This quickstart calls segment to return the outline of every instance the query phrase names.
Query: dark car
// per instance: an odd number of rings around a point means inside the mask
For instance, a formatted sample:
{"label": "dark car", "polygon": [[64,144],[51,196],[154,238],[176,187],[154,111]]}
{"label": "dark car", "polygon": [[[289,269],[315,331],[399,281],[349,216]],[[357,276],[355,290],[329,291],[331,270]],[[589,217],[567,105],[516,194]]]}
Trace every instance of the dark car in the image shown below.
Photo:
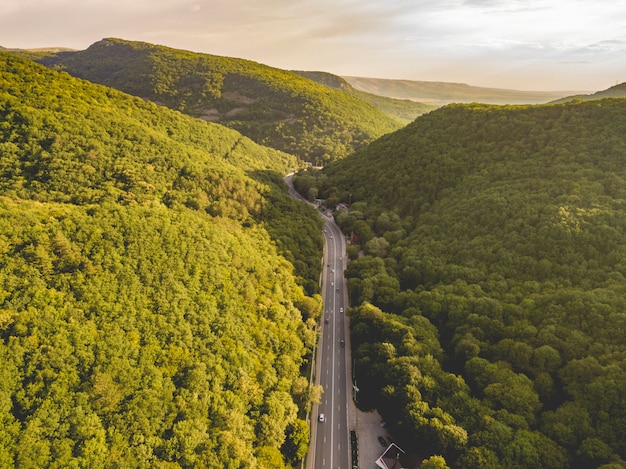
{"label": "dark car", "polygon": [[379,436],[378,439],[379,443],[384,447],[385,447],[389,444],[388,443],[382,436]]}
{"label": "dark car", "polygon": [[345,343],[344,339],[341,339],[340,341],[340,345],[341,347],[345,347]]}

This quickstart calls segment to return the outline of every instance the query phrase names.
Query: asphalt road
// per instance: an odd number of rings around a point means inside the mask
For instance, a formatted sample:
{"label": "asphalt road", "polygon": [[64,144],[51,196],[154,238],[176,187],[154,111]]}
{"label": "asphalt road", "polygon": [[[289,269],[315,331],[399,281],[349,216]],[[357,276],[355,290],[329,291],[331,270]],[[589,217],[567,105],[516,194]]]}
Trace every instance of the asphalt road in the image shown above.
{"label": "asphalt road", "polygon": [[[315,434],[311,449],[315,451],[310,456],[313,463],[311,467],[318,469],[350,468],[350,457],[348,415],[348,399],[347,384],[348,376],[346,362],[349,352],[346,346],[348,342],[345,317],[345,281],[343,273],[345,264],[345,241],[338,227],[330,220],[326,220],[324,235],[326,239],[325,270],[323,278],[324,308],[321,335],[319,343],[317,384],[322,385],[324,390],[321,403],[317,406]],[[324,414],[324,421],[320,420],[320,414]]]}
{"label": "asphalt road", "polygon": [[[348,385],[349,374],[347,364],[350,359],[348,330],[346,326],[345,311],[347,307],[346,282],[343,274],[346,263],[346,250],[344,237],[332,218],[321,215],[325,221],[324,234],[326,247],[324,257],[325,266],[322,278],[322,293],[324,308],[321,324],[321,331],[316,359],[316,384],[321,385],[324,390],[320,405],[314,405],[311,417],[311,444],[306,461],[306,469],[349,469],[351,465],[349,434],[348,408],[351,397]],[[305,203],[310,203],[300,196],[292,185],[291,174],[285,178],[291,196]],[[324,414],[324,420],[320,421],[320,414]]]}

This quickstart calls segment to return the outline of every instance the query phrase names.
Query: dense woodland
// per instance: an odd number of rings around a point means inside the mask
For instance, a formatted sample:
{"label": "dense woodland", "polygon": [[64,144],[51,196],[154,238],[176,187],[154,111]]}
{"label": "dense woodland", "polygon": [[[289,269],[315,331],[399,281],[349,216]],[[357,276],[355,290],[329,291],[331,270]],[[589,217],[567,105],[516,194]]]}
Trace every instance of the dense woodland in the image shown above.
{"label": "dense woodland", "polygon": [[410,100],[406,99],[396,99],[365,92],[358,90],[351,85],[344,79],[338,76],[324,72],[317,72],[297,71],[297,73],[305,77],[327,86],[341,90],[362,100],[372,105],[405,124],[412,122],[415,118],[437,108],[438,106]]}
{"label": "dense woodland", "polygon": [[294,183],[303,196],[324,198],[329,208],[344,201],[350,209],[335,211],[336,220],[350,239],[348,275],[351,328],[359,407],[381,411],[396,442],[427,460],[424,468],[619,468],[626,458],[626,99],[609,99],[537,106],[452,105],[423,115],[401,130],[397,116],[408,108],[379,111],[393,104],[347,91],[335,77],[315,73],[314,80],[259,64],[109,38],[83,51],[31,56],[53,68],[114,87],[96,85],[0,51],[0,467],[245,467],[278,468],[296,465],[308,448],[305,412],[319,394],[306,377],[321,306],[318,288],[322,242],[320,217],[287,196],[281,175],[308,162],[329,163],[324,171],[301,171]]}
{"label": "dense woodland", "polygon": [[301,164],[292,156],[258,145],[232,129],[198,120],[102,86],[92,84],[0,51],[0,467],[41,468],[49,467],[276,468],[294,465],[307,451],[308,433],[305,412],[319,391],[309,386],[307,369],[316,334],[313,329],[321,307],[317,284],[322,243],[320,219],[313,210],[288,198],[281,175]]}
{"label": "dense woodland", "polygon": [[351,332],[360,407],[379,409],[398,443],[425,458],[438,454],[444,457],[431,460],[453,468],[618,468],[626,462],[626,131],[626,99],[603,100],[536,106],[452,105],[426,114],[400,131],[382,138],[357,154],[328,166],[323,172],[305,171],[295,181],[301,193],[317,193],[331,208],[341,201],[351,208],[335,212],[336,220],[354,243],[348,248],[351,261],[347,270],[351,303]]}
{"label": "dense woodland", "polygon": [[216,121],[235,129],[258,143],[296,155],[302,159],[319,165],[350,154],[378,137],[401,127],[402,123],[371,104],[351,94],[319,84],[296,73],[271,67],[247,60],[196,53],[146,43],[110,38],[97,42],[84,51],[65,52],[42,58],[42,63],[96,83],[100,83],[172,108],[193,116]]}

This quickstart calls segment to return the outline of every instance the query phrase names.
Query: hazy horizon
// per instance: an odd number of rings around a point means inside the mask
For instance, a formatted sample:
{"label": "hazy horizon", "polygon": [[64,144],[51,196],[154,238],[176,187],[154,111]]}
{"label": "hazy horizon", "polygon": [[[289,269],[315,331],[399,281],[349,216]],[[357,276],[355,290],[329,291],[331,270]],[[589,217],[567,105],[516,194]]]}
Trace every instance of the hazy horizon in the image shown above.
{"label": "hazy horizon", "polygon": [[317,0],[142,0],[132,2],[117,0],[43,0],[4,0],[5,5],[0,13],[0,47],[16,48],[64,47],[81,50],[106,37],[143,41],[191,51],[247,59],[284,69],[330,72],[336,75],[405,80],[462,83],[480,87],[543,91],[560,90],[599,91],[626,80],[623,53],[626,47],[626,11],[614,0],[582,0],[571,2],[560,0],[387,0],[383,1]]}

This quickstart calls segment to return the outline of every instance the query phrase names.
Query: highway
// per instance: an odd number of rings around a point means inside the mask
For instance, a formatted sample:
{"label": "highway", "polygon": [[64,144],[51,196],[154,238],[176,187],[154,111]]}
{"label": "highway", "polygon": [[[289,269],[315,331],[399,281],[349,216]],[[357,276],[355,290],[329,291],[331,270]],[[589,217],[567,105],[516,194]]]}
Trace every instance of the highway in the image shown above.
{"label": "highway", "polygon": [[[346,281],[343,275],[346,263],[346,249],[344,237],[332,218],[321,214],[325,221],[324,232],[325,241],[324,264],[322,283],[323,311],[321,321],[321,330],[315,362],[315,384],[321,385],[324,390],[320,404],[313,406],[310,423],[311,431],[311,443],[306,461],[306,469],[348,469],[352,466],[349,442],[348,401],[351,397],[348,382],[347,361],[350,357],[347,323],[345,312],[347,306]],[[293,187],[290,174],[285,178],[291,196],[303,202],[308,203]],[[324,414],[324,421],[320,421],[320,414]]]}
{"label": "highway", "polygon": [[[321,402],[314,411],[311,419],[313,436],[311,443],[309,458],[312,464],[306,466],[318,469],[350,468],[349,428],[348,423],[348,391],[346,359],[349,352],[344,345],[348,343],[345,316],[344,312],[347,306],[345,291],[345,281],[343,273],[345,264],[345,240],[338,227],[332,220],[326,219],[324,232],[326,244],[325,257],[325,271],[323,277],[323,291],[324,307],[321,334],[319,343],[316,384],[322,385],[324,390]],[[320,414],[324,414],[324,421],[320,421]]]}

